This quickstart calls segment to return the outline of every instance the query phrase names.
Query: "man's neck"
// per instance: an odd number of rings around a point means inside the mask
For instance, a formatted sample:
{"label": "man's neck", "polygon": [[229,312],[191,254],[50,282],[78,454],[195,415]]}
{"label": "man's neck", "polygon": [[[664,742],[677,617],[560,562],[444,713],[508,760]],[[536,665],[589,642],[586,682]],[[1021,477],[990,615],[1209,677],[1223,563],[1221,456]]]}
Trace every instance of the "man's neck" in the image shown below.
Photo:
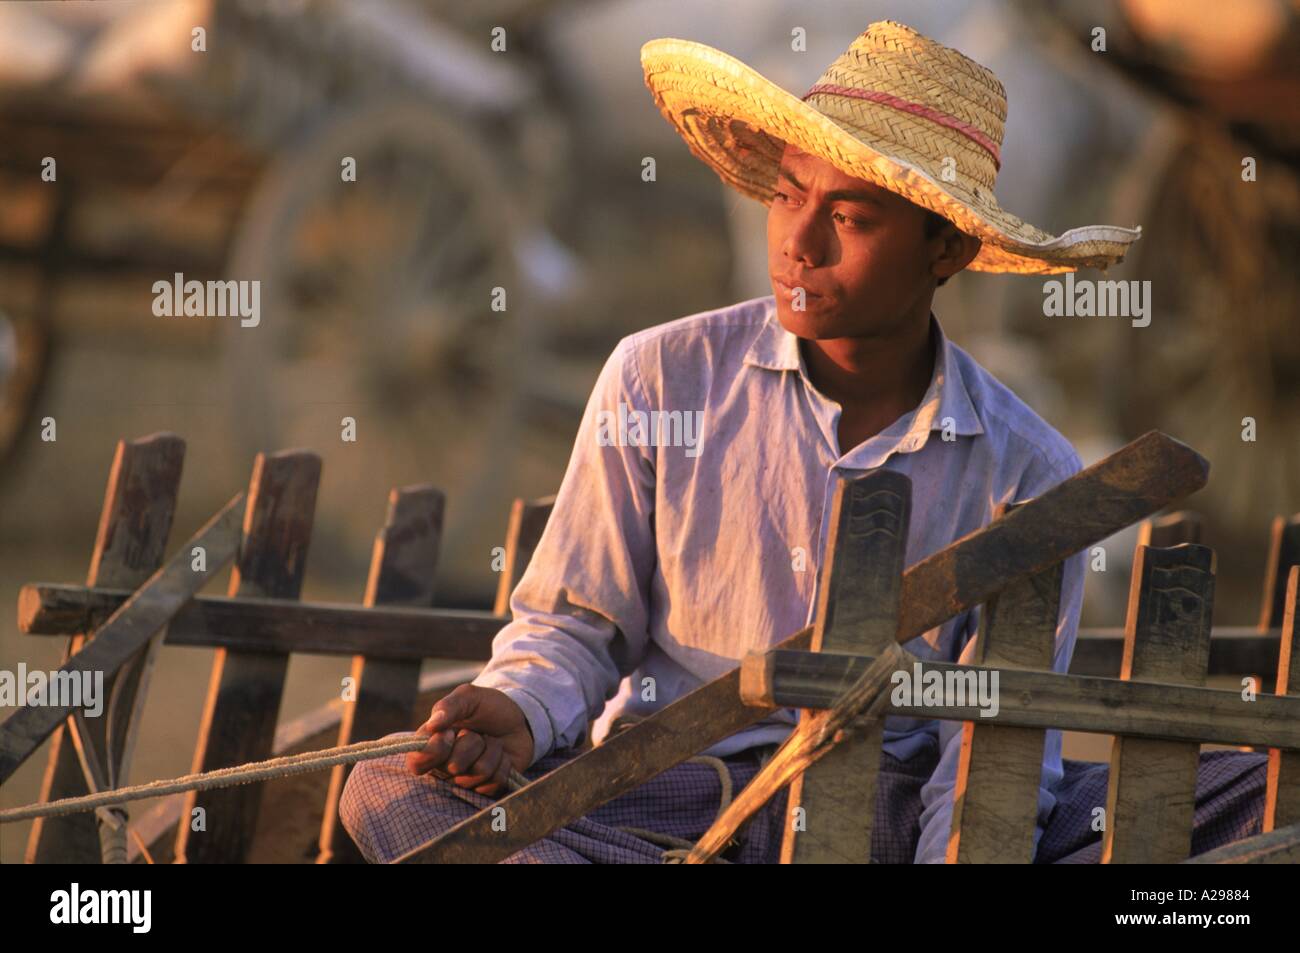
{"label": "man's neck", "polygon": [[843,406],[845,414],[860,419],[884,419],[881,429],[919,404],[932,379],[934,357],[929,312],[923,321],[910,321],[899,333],[881,337],[816,340],[800,339],[799,343],[810,381],[823,395]]}

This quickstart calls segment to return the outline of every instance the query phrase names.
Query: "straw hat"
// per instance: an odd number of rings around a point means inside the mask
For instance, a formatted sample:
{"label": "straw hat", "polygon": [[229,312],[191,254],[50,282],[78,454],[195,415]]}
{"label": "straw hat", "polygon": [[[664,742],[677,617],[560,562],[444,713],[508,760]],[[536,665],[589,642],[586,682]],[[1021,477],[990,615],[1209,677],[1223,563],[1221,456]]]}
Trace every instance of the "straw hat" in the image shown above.
{"label": "straw hat", "polygon": [[697,42],[667,38],[647,42],[640,51],[645,80],[658,107],[698,157],[710,165],[729,186],[768,205],[772,201],[777,171],[786,142],[825,160],[851,176],[869,181],[943,216],[984,244],[969,268],[980,271],[1037,274],[1071,271],[1080,266],[1102,267],[1121,260],[1129,244],[1140,237],[1140,228],[1084,225],[1054,237],[1001,209],[993,195],[1007,106],[1003,86],[989,69],[901,24],[883,20],[867,27],[801,100],[726,53]]}

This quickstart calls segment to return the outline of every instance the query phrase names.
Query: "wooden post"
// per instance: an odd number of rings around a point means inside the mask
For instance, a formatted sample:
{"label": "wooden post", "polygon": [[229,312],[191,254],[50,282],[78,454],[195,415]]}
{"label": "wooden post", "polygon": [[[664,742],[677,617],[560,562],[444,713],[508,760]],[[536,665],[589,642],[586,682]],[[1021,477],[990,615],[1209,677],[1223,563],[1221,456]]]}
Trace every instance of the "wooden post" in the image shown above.
{"label": "wooden post", "polygon": [[[811,647],[812,651],[845,654],[878,654],[896,638],[902,571],[910,518],[911,482],[905,475],[881,468],[858,479],[839,481],[832,509]],[[869,863],[876,798],[876,784],[883,739],[883,720],[865,729],[846,728],[846,739],[791,783],[781,859],[783,863]]]}
{"label": "wooden post", "polygon": [[[364,603],[368,607],[387,603],[431,608],[445,511],[445,494],[428,484],[391,490],[386,522],[375,541]],[[354,656],[351,673],[354,700],[345,704],[337,745],[342,746],[409,729],[417,697],[421,662],[378,659],[369,660],[363,655]],[[338,819],[338,803],[352,766],[342,764],[333,768],[321,830],[318,863],[361,863],[364,859]]]}
{"label": "wooden post", "polygon": [[[318,455],[300,450],[257,455],[250,484],[241,550],[231,577],[229,595],[296,599],[300,594],[322,464]],[[289,656],[282,653],[217,650],[192,770],[196,773],[265,759],[271,756]],[[175,851],[176,862],[243,863],[254,833],[263,786],[259,783],[187,794],[180,820]],[[201,809],[205,830],[192,830],[196,809]]]}
{"label": "wooden post", "polygon": [[1278,516],[1273,520],[1268,557],[1266,563],[1260,620],[1258,626],[1262,632],[1282,626],[1286,605],[1287,582],[1290,568],[1300,564],[1300,513],[1289,518]]}
{"label": "wooden post", "polygon": [[[1263,825],[1263,832],[1300,824],[1300,751],[1270,748]],[[1300,696],[1300,592],[1300,566],[1292,566],[1289,572],[1282,630],[1276,695]]]}
{"label": "wooden post", "polygon": [[[116,447],[87,578],[87,585],[133,589],[148,579],[161,564],[174,516],[185,448],[184,440],[172,433],[157,433],[132,441],[119,441]],[[29,837],[25,859],[29,863],[100,863],[101,857],[96,814],[83,813],[35,820]],[[54,731],[39,800],[43,802],[88,794],[88,786],[65,726]],[[110,697],[118,678],[124,703],[116,710],[130,716],[139,670],[133,665],[105,679],[104,691]],[[89,728],[100,751],[106,751],[106,724],[96,724]],[[64,662],[81,649],[86,639],[79,635],[70,639]],[[105,756],[113,762],[114,774],[120,773],[122,751],[109,751]],[[114,737],[122,737],[128,725],[123,721],[113,724]]]}
{"label": "wooden post", "polygon": [[512,507],[507,529],[503,569],[500,577],[493,610],[495,614],[508,617],[510,613],[509,603],[511,595],[525,571],[540,540],[553,508],[555,495],[533,500],[516,499]]}
{"label": "wooden post", "polygon": [[[1205,686],[1214,591],[1214,552],[1206,546],[1186,544],[1170,548],[1138,547],[1132,576],[1121,679]],[[1190,856],[1200,744],[1118,736],[1113,740],[1101,863],[1177,863]]]}
{"label": "wooden post", "polygon": [[[964,722],[947,856],[947,863],[1028,863],[1032,862],[1046,734],[1044,729],[1014,727],[975,721]],[[982,612],[974,664],[994,669],[1052,670],[1064,563],[1060,564],[1008,587],[988,602]],[[997,507],[994,519],[1021,504]]]}

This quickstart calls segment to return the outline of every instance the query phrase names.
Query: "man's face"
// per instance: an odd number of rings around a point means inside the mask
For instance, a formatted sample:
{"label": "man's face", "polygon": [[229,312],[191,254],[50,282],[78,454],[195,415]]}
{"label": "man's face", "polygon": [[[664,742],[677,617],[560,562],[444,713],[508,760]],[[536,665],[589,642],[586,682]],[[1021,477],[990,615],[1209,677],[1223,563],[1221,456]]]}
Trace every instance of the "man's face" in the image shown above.
{"label": "man's face", "polygon": [[[825,161],[787,145],[767,224],[769,269],[781,324],[800,338],[825,339],[887,335],[909,320],[923,295],[932,294],[934,278],[930,269],[930,242],[925,235],[926,211],[899,196],[864,180],[847,175]],[[804,288],[804,310],[797,310],[798,299],[790,286]]]}

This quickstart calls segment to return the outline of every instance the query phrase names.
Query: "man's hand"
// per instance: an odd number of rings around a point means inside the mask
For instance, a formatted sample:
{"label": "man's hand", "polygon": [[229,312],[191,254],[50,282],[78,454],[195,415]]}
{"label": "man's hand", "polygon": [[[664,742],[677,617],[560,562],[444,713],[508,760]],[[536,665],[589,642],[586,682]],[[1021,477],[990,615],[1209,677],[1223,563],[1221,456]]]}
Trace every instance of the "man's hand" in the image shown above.
{"label": "man's hand", "polygon": [[431,736],[423,751],[407,753],[407,770],[416,775],[429,773],[484,795],[492,795],[505,790],[510,769],[523,770],[532,760],[534,741],[524,713],[506,694],[494,689],[464,683],[434,704],[429,719],[417,729],[417,733]]}

